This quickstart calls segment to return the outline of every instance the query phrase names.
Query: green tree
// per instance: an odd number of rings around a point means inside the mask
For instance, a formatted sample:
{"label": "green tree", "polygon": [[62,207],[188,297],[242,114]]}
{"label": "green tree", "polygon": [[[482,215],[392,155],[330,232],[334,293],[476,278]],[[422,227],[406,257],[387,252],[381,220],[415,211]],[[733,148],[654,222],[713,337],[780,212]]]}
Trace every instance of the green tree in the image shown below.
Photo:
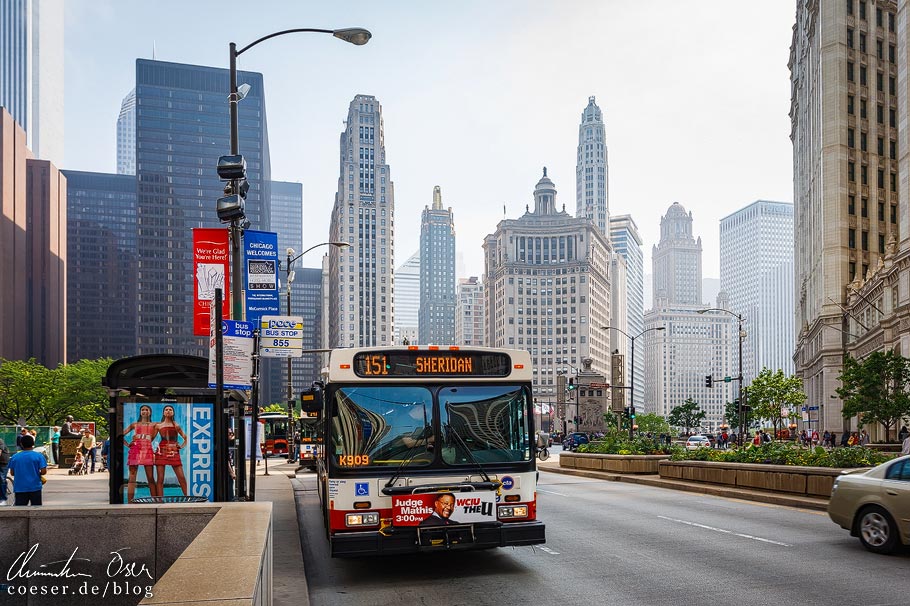
{"label": "green tree", "polygon": [[691,428],[699,426],[706,416],[706,412],[701,409],[698,403],[690,397],[681,405],[676,406],[671,410],[667,420],[671,426],[685,427],[686,433],[689,433]]}
{"label": "green tree", "polygon": [[781,408],[785,407],[790,409],[798,407],[805,401],[806,397],[802,389],[802,381],[798,377],[785,375],[781,369],[772,371],[766,367],[753,380],[748,388],[747,404],[751,407],[751,412],[754,418],[770,420],[773,424],[774,434],[778,436],[778,426],[783,427],[785,418],[781,415]]}
{"label": "green tree", "polygon": [[646,433],[650,432],[655,435],[670,432],[670,427],[666,420],[661,416],[654,413],[648,413],[644,414],[637,414],[635,421],[641,433]]}
{"label": "green tree", "polygon": [[270,412],[287,413],[287,408],[279,403],[273,403],[263,409],[263,412]]}
{"label": "green tree", "polygon": [[910,377],[910,360],[892,351],[882,352],[876,351],[859,361],[848,355],[844,359],[844,369],[840,377],[843,386],[836,390],[843,401],[843,414],[845,418],[858,416],[860,426],[877,422],[885,428],[885,441],[890,440],[890,429],[900,423],[901,419],[910,415],[910,395],[907,390],[907,384]]}
{"label": "green tree", "polygon": [[[739,432],[739,426],[740,422],[739,415],[739,409],[736,402],[726,402],[724,410],[724,419],[729,426]],[[754,417],[751,410],[750,410],[743,413],[743,427],[749,427]]]}

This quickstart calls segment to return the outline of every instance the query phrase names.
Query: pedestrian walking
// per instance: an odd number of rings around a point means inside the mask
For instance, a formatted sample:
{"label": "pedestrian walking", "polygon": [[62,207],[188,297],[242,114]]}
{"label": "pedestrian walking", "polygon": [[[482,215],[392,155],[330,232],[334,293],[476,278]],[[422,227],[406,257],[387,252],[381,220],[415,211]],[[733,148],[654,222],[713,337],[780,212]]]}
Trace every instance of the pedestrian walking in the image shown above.
{"label": "pedestrian walking", "polygon": [[95,453],[96,440],[90,429],[86,428],[83,432],[83,436],[80,445],[86,465],[89,459],[91,460],[90,473],[94,473],[96,464],[96,451]]}
{"label": "pedestrian walking", "polygon": [[902,443],[909,435],[910,437],[910,429],[909,431],[906,425],[904,425],[900,430],[898,433],[898,441]]}
{"label": "pedestrian walking", "polygon": [[910,433],[908,433],[902,443],[901,455],[906,455],[910,454]]}
{"label": "pedestrian walking", "polygon": [[835,432],[831,432],[829,441],[830,443],[830,447],[833,448],[837,446],[836,438],[836,434]]}
{"label": "pedestrian walking", "polygon": [[823,446],[825,447],[829,447],[830,445],[831,438],[831,434],[827,429],[824,431],[823,438]]}
{"label": "pedestrian walking", "polygon": [[59,458],[59,450],[60,430],[60,426],[53,426],[52,429],[51,444],[52,456],[54,464],[58,464],[60,459]]}
{"label": "pedestrian walking", "polygon": [[870,437],[864,428],[859,437],[859,445],[866,447],[870,442]]}
{"label": "pedestrian walking", "polygon": [[850,446],[849,440],[851,436],[850,437],[850,432],[846,431],[845,430],[841,438],[841,446],[844,447]]}
{"label": "pedestrian walking", "polygon": [[31,435],[21,437],[22,450],[11,457],[9,464],[9,472],[13,475],[15,498],[15,506],[42,505],[42,489],[47,469],[45,457],[33,450],[35,442]]}
{"label": "pedestrian walking", "polygon": [[7,476],[10,459],[10,453],[9,449],[1,437],[0,439],[0,506],[5,506],[8,504],[7,485]]}

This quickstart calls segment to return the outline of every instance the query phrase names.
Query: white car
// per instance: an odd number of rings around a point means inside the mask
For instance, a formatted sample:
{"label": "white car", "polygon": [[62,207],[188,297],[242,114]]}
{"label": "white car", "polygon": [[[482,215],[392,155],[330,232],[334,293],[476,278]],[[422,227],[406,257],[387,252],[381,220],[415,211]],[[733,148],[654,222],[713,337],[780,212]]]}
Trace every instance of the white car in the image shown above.
{"label": "white car", "polygon": [[693,435],[688,438],[684,447],[688,450],[697,450],[705,447],[710,448],[711,444],[710,439],[705,436],[701,435]]}

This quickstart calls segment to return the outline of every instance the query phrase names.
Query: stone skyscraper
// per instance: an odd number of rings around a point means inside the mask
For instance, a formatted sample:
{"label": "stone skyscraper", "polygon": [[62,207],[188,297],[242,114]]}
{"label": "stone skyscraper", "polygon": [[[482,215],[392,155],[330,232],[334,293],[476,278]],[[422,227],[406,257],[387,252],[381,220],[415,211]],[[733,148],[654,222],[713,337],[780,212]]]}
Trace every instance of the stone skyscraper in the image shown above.
{"label": "stone skyscraper", "polygon": [[506,219],[499,222],[496,232],[484,239],[485,263],[484,295],[486,312],[485,339],[488,346],[524,349],[530,351],[534,370],[534,395],[542,402],[556,402],[556,372],[568,373],[581,368],[584,358],[592,357],[594,370],[608,373],[610,368],[609,334],[600,328],[611,323],[611,248],[605,236],[590,219],[573,217],[563,210],[557,211],[555,186],[545,172],[534,189],[535,209],[514,220]]}
{"label": "stone skyscraper", "polygon": [[[219,156],[230,151],[229,109],[226,97],[230,87],[228,69],[223,69],[140,59],[136,61],[138,240],[138,353],[188,353],[207,356],[207,338],[194,336],[193,318],[194,300],[192,227],[223,227],[215,212],[215,200],[224,195],[215,168]],[[246,215],[254,229],[270,231],[270,168],[262,74],[240,71],[237,81],[251,84],[251,89],[240,105],[240,152],[246,160],[250,188],[246,203]]]}
{"label": "stone skyscraper", "polygon": [[475,275],[471,277],[459,279],[456,295],[455,345],[462,346],[484,346],[484,290],[483,285]]}
{"label": "stone skyscraper", "polygon": [[58,167],[64,164],[64,0],[3,0],[0,4],[0,105],[6,108],[16,122],[27,132],[26,145],[37,158],[54,162]]}
{"label": "stone skyscraper", "polygon": [[453,213],[451,207],[447,209],[443,208],[440,186],[435,186],[433,192],[433,206],[425,208],[422,214],[420,237],[420,301],[418,338],[421,344],[454,345],[455,330],[455,234]]}
{"label": "stone skyscraper", "polygon": [[601,109],[595,104],[595,97],[591,96],[586,107],[582,113],[579,129],[576,168],[576,216],[591,219],[604,235],[609,236],[608,158],[604,125]]}
{"label": "stone skyscraper", "polygon": [[[802,378],[808,405],[818,406],[821,419],[818,429],[843,427],[842,404],[837,394],[845,349],[849,350],[849,337],[844,332],[844,306],[848,305],[855,289],[872,275],[886,258],[888,242],[907,232],[898,228],[898,180],[907,183],[905,174],[898,175],[899,138],[898,111],[906,115],[907,91],[905,85],[898,91],[898,72],[907,68],[906,56],[899,56],[897,2],[890,0],[850,0],[831,2],[798,1],[790,52],[791,88],[791,139],[793,143],[795,286],[796,375]],[[892,305],[889,296],[875,307],[886,312]],[[873,312],[877,321],[863,320],[865,326],[878,325],[878,312]],[[857,330],[847,328],[846,333],[858,334]]]}
{"label": "stone skyscraper", "polygon": [[136,92],[134,88],[122,101],[120,113],[117,120],[116,133],[117,174],[128,175],[135,175],[136,165]]}
{"label": "stone skyscraper", "polygon": [[329,240],[347,242],[353,246],[342,251],[333,246],[330,255],[328,306],[330,347],[344,347],[389,345],[393,344],[394,292],[394,188],[386,161],[381,104],[372,95],[357,95],[350,104],[344,130],[340,136],[340,173],[331,220]]}
{"label": "stone skyscraper", "polygon": [[652,247],[654,307],[664,304],[679,305],[700,305],[702,297],[701,237],[694,238],[692,234],[692,216],[676,201],[661,219],[661,236],[659,244]]}
{"label": "stone skyscraper", "polygon": [[793,319],[793,204],[759,200],[721,219],[720,224],[720,288],[730,296],[731,311],[744,315],[744,324],[743,372],[746,386],[765,366],[774,371],[781,368],[788,376],[793,373],[792,355],[794,342]]}

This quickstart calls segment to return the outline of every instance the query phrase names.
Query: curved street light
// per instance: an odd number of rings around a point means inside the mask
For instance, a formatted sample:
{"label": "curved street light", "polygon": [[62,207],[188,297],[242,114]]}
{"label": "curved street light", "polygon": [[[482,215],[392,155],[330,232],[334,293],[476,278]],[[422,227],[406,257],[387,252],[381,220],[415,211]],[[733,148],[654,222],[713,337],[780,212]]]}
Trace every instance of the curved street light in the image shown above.
{"label": "curved street light", "polygon": [[743,316],[726,309],[720,308],[709,308],[696,311],[699,315],[712,311],[718,311],[726,313],[736,318],[738,322],[738,376],[736,380],[738,381],[738,398],[739,404],[738,408],[739,418],[739,429],[738,442],[741,447],[744,439],[743,389],[742,356],[743,339],[746,335],[742,329]]}
{"label": "curved street light", "polygon": [[[603,326],[600,330],[616,330],[630,339],[631,343],[630,384],[629,388],[630,392],[630,412],[634,410],[634,376],[635,354],[635,340],[645,334],[652,331],[664,331],[666,327],[653,327],[645,330],[634,336],[632,336],[620,328],[608,326]],[[630,417],[629,439],[633,439],[634,435],[634,430],[632,420]]]}

